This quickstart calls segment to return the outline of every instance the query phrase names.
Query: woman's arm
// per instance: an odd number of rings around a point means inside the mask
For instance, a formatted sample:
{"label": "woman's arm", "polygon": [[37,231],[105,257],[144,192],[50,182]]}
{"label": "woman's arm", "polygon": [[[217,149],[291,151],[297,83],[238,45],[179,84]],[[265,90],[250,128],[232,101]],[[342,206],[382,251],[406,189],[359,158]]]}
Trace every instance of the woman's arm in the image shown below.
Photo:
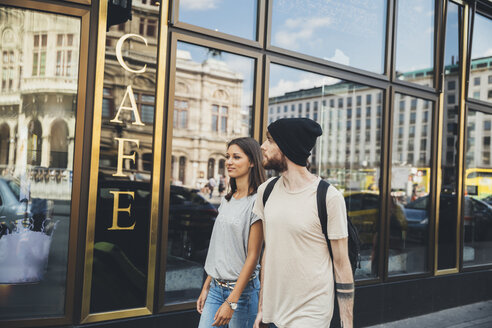
{"label": "woman's arm", "polygon": [[201,292],[197,301],[197,311],[201,314],[203,310],[203,308],[205,304],[206,298],[207,298],[210,287],[211,279],[212,279],[211,276],[207,276],[206,280],[205,281]]}
{"label": "woman's arm", "polygon": [[[235,286],[228,298],[229,302],[237,303],[241,295],[257,265],[263,242],[263,228],[262,221],[259,220],[251,225],[249,234],[247,255],[246,259]],[[219,309],[216,314],[213,326],[217,326],[226,325],[231,319],[233,312],[228,303],[226,301]]]}
{"label": "woman's arm", "polygon": [[257,220],[250,228],[250,233],[248,243],[248,250],[246,260],[235,286],[228,299],[231,302],[237,302],[241,295],[257,265],[263,242],[263,226],[261,220]]}

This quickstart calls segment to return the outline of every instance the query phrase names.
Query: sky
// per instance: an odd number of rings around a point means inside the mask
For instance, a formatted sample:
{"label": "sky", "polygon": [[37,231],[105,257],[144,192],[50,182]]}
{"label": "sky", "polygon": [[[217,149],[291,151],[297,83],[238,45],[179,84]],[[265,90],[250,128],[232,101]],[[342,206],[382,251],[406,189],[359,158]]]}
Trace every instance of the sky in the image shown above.
{"label": "sky", "polygon": [[488,19],[478,13],[475,17],[474,34],[472,42],[472,59],[477,58],[488,56],[492,56],[492,20]]}
{"label": "sky", "polygon": [[433,68],[434,17],[434,0],[400,0],[398,4],[396,52],[396,71],[403,72],[408,72],[422,69]]}
{"label": "sky", "polygon": [[447,11],[446,41],[445,46],[445,65],[450,65],[452,62],[452,58],[453,56],[455,65],[459,59],[459,15],[458,6],[450,1]]}
{"label": "sky", "polygon": [[[275,46],[321,58],[369,71],[383,74],[384,68],[384,57],[386,0],[274,0],[273,4],[271,44]],[[434,0],[398,0],[398,19],[396,47],[396,70],[402,72],[406,72],[433,67],[434,18]],[[256,38],[256,0],[180,0],[179,20],[215,30],[253,40]],[[335,79],[326,80],[323,76],[292,69],[281,69],[272,65],[270,72],[270,97],[301,88],[308,88],[321,85],[323,80],[334,83]],[[489,38],[492,33],[492,22],[477,14],[475,22],[476,35],[473,40],[472,58],[492,55],[492,43]],[[454,33],[447,33],[448,38],[446,46],[446,63],[451,63],[451,56],[458,53],[458,35]],[[451,4],[448,10],[451,12],[447,31],[457,32],[457,5]],[[245,74],[245,83],[249,85],[250,79]],[[245,67],[233,65],[239,71]]]}

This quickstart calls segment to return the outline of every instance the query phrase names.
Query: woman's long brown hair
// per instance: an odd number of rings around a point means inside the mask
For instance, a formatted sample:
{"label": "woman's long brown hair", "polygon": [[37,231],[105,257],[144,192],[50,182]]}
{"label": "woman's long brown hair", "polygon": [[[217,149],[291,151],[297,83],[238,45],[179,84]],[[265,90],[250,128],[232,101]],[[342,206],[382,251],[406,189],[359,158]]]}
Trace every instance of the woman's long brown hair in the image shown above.
{"label": "woman's long brown hair", "polygon": [[[250,163],[254,165],[250,168],[249,175],[249,187],[248,196],[256,193],[258,188],[266,179],[265,172],[262,165],[262,154],[259,143],[255,139],[248,137],[244,137],[240,138],[237,138],[230,141],[227,146],[227,150],[231,145],[236,145],[246,154],[249,159]],[[233,194],[237,191],[237,187],[236,183],[235,178],[230,178],[229,184],[230,188],[229,192],[225,197],[228,202],[231,199]]]}

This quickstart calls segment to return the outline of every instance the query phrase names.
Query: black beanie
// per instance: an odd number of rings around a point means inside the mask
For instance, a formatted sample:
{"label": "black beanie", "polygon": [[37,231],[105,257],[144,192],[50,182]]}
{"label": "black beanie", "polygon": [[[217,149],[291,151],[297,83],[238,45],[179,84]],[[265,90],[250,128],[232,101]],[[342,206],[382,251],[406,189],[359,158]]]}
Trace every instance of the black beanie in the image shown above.
{"label": "black beanie", "polygon": [[297,165],[306,166],[307,160],[311,153],[310,152],[314,146],[317,138],[322,134],[322,130],[319,124],[311,119],[303,118],[283,118],[272,123],[268,126],[268,130],[273,139],[277,144],[284,155]]}

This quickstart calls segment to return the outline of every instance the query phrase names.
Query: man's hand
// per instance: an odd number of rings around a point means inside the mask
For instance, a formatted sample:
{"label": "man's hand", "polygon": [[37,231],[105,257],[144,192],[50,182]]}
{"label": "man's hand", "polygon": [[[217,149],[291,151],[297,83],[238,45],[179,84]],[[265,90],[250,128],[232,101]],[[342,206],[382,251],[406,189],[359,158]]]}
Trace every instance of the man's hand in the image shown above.
{"label": "man's hand", "polygon": [[255,320],[253,328],[268,328],[268,324],[264,324],[262,321],[263,317],[262,312],[260,309],[257,314],[257,316]]}
{"label": "man's hand", "polygon": [[218,310],[214,317],[215,322],[211,325],[214,326],[222,326],[228,324],[231,319],[234,312],[231,308],[229,304],[225,301]]}
{"label": "man's hand", "polygon": [[207,289],[203,289],[199,296],[198,300],[197,298],[197,303],[196,307],[198,312],[201,314],[202,314],[204,305],[205,305],[206,299],[207,299],[208,291]]}

